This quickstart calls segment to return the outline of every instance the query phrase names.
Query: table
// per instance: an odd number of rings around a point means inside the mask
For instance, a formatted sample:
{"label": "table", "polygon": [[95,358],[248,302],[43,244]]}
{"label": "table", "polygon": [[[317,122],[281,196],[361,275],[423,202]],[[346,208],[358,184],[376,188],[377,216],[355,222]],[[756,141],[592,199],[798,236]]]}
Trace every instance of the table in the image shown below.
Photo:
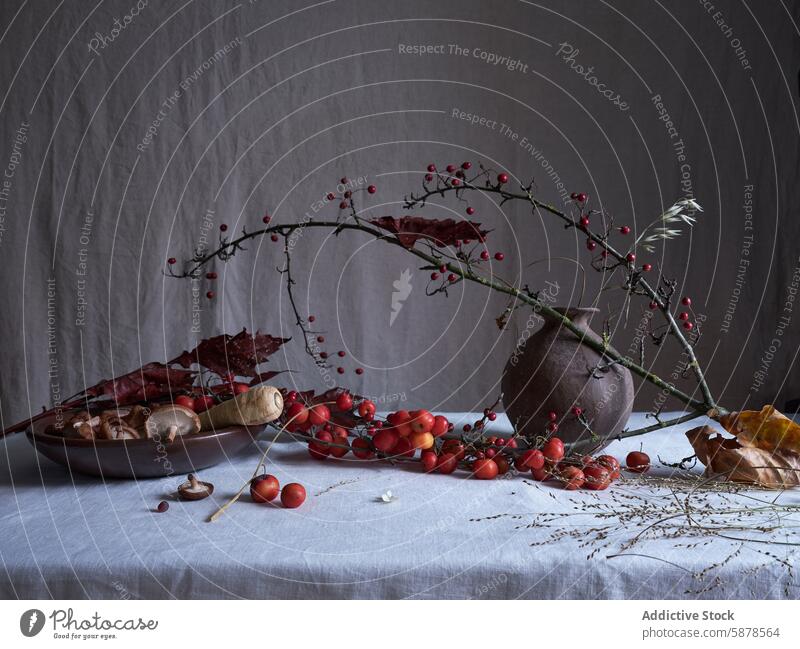
{"label": "table", "polygon": [[[640,529],[625,522],[609,537],[607,546],[585,545],[602,519],[593,514],[565,518],[572,533],[537,546],[555,530],[528,526],[539,513],[575,513],[588,506],[597,511],[643,497],[653,508],[674,507],[674,496],[663,488],[626,480],[603,492],[570,492],[520,477],[486,482],[464,477],[423,474],[418,467],[311,460],[304,446],[288,439],[275,445],[268,468],[283,483],[298,481],[307,486],[308,500],[297,510],[253,504],[246,496],[215,524],[205,519],[244,483],[255,467],[257,451],[253,448],[223,464],[202,471],[201,478],[217,486],[213,498],[186,503],[170,499],[180,478],[139,481],[102,481],[76,475],[42,457],[38,457],[22,434],[4,440],[0,473],[0,595],[5,598],[759,598],[797,597],[797,587],[789,570],[794,561],[793,546],[749,544],[723,539],[686,548],[687,539],[656,539],[626,550],[624,544]],[[704,421],[696,421],[613,444],[606,451],[620,458],[643,443],[653,459],[675,462],[692,453],[683,431]],[[172,502],[168,513],[155,513],[155,505],[164,498]],[[694,575],[731,554],[735,555],[700,578]],[[475,414],[449,414],[451,421],[473,421]],[[510,430],[507,419],[499,416],[496,430]],[[645,416],[634,413],[629,426],[642,425]],[[672,469],[653,467],[652,476],[668,475]],[[390,489],[396,499],[386,504],[380,497]],[[786,493],[785,501],[800,503],[797,493]],[[748,494],[739,494],[730,498],[747,504]],[[728,507],[722,494],[709,499]],[[779,555],[779,561],[762,553],[762,549]]]}

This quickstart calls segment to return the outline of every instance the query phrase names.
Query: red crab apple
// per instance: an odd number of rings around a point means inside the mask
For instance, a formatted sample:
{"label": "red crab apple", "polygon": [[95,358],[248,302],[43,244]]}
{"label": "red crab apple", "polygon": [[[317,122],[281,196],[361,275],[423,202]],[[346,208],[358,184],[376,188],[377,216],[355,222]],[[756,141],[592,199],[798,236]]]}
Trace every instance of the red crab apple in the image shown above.
{"label": "red crab apple", "polygon": [[269,474],[264,474],[252,479],[250,486],[250,492],[252,500],[257,503],[267,503],[275,499],[278,495],[280,491],[280,487],[278,479],[274,476]]}

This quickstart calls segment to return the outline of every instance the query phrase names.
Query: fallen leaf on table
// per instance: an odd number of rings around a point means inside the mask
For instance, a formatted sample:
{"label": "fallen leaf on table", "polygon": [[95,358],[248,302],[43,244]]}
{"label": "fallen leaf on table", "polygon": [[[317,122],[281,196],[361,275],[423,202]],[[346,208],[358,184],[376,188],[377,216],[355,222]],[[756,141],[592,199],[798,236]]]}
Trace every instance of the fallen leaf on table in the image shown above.
{"label": "fallen leaf on table", "polygon": [[696,453],[698,458],[706,467],[706,475],[723,475],[728,481],[748,483],[770,488],[790,488],[800,485],[800,455],[786,450],[768,450],[751,446],[744,446],[736,439],[723,437],[715,428],[708,426],[702,426],[690,430],[686,434]]}
{"label": "fallen leaf on table", "polygon": [[800,425],[776,410],[773,405],[766,405],[759,411],[750,410],[720,415],[714,417],[728,432],[735,436],[741,445],[755,447],[770,451],[789,451],[800,454]]}

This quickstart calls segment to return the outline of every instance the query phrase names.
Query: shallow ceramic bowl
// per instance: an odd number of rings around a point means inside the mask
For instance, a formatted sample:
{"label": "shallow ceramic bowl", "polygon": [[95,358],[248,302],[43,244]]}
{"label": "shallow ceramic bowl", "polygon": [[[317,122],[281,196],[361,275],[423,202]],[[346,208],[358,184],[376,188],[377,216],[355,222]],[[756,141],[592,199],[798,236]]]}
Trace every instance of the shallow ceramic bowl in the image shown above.
{"label": "shallow ceramic bowl", "polygon": [[[253,442],[258,434],[263,430],[263,426],[255,427],[236,426],[179,437],[169,444],[150,439],[126,440],[92,440],[68,438],[46,433],[46,427],[54,421],[55,416],[36,421],[26,433],[28,439],[39,453],[75,472],[106,478],[136,479],[165,477],[193,472],[216,464],[234,455]],[[64,417],[69,418],[71,413],[64,413]]]}

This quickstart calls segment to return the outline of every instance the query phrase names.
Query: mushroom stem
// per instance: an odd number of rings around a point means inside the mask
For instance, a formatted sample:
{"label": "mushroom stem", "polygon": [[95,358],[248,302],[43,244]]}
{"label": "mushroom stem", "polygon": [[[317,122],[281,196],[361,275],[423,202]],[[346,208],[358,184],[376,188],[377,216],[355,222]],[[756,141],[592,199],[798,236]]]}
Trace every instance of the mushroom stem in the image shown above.
{"label": "mushroom stem", "polygon": [[172,425],[167,428],[167,441],[171,444],[175,439],[178,432],[178,426]]}
{"label": "mushroom stem", "polygon": [[194,474],[189,474],[188,477],[188,481],[190,482],[192,490],[193,489],[197,489],[199,484],[199,482]]}

